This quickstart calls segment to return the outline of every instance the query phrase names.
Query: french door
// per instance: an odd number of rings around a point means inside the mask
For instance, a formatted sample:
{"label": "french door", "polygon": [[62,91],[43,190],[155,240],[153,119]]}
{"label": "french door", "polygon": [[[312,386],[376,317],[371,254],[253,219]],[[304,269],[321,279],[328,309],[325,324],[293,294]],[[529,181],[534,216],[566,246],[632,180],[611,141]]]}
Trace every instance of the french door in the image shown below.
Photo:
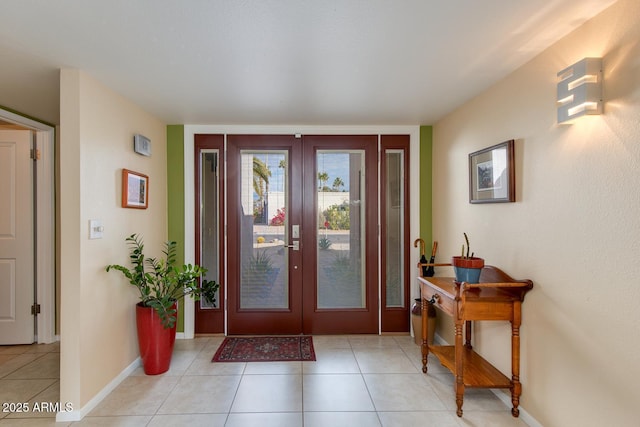
{"label": "french door", "polygon": [[303,271],[304,295],[303,301],[304,333],[322,334],[345,333],[378,333],[378,265],[377,210],[378,206],[377,187],[377,135],[345,136],[322,135],[318,136],[306,136],[303,141],[305,177],[303,181],[305,197],[303,207],[303,245],[307,262]]}
{"label": "french door", "polygon": [[[196,306],[196,332],[223,332],[226,301],[226,332],[231,335],[252,334],[321,334],[378,333],[380,314],[384,331],[408,331],[409,313],[407,266],[403,252],[408,243],[408,233],[393,225],[409,218],[397,218],[398,204],[405,204],[405,175],[386,172],[402,168],[385,166],[392,159],[401,158],[383,136],[380,143],[384,151],[378,167],[378,135],[226,135],[206,135],[196,135],[197,221],[196,251],[199,261],[210,270],[206,278],[227,282],[215,303],[202,302]],[[380,210],[379,181],[383,181],[381,201],[389,202],[388,192],[394,194],[390,211]],[[379,216],[383,223],[381,230],[389,230],[392,239],[381,239],[379,235]],[[379,265],[379,246],[386,259]],[[388,187],[386,181],[399,183],[400,187]],[[226,240],[223,231],[226,222]]]}
{"label": "french door", "polygon": [[228,135],[227,140],[228,190],[228,334],[298,334],[302,332],[302,253],[300,234],[302,195],[301,179],[302,175],[302,154],[300,141],[292,135]]}
{"label": "french door", "polygon": [[377,136],[347,136],[229,135],[227,139],[228,191],[228,334],[377,333],[377,262],[376,221],[377,203],[375,178],[367,180],[367,171],[375,177],[377,169]]}

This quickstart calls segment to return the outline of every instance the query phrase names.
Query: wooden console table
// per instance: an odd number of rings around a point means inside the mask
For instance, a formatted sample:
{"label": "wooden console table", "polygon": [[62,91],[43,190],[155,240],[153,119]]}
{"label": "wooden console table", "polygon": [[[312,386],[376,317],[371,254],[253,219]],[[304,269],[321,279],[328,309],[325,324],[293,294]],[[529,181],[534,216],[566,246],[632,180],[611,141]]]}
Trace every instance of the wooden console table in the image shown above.
{"label": "wooden console table", "polygon": [[[479,284],[456,283],[453,278],[431,277],[418,277],[422,302],[422,352],[423,372],[427,373],[427,357],[430,350],[454,375],[457,410],[457,415],[461,418],[465,387],[490,388],[510,388],[513,407],[511,411],[514,418],[519,416],[519,399],[523,388],[519,380],[520,366],[520,341],[519,330],[521,323],[521,306],[525,295],[533,286],[532,280],[514,280],[496,267],[484,266]],[[512,378],[508,378],[474,351],[471,344],[471,321],[484,321],[486,320],[505,320],[511,322],[512,330],[511,344],[512,364]],[[455,341],[453,346],[429,345],[427,341],[428,332],[427,309],[431,303],[453,318],[455,325]],[[465,326],[465,343],[463,344],[462,331]]]}

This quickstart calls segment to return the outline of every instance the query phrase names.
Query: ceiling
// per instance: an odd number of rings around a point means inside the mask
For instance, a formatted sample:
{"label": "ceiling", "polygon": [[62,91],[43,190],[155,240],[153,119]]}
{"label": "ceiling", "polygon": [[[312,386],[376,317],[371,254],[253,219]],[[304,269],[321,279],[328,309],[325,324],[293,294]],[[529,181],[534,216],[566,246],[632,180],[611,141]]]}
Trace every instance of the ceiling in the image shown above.
{"label": "ceiling", "polygon": [[0,16],[0,103],[53,123],[59,123],[59,68],[79,68],[169,124],[257,124],[356,125],[431,124],[495,83],[615,1],[611,0],[185,0],[59,0],[55,1],[3,0]]}

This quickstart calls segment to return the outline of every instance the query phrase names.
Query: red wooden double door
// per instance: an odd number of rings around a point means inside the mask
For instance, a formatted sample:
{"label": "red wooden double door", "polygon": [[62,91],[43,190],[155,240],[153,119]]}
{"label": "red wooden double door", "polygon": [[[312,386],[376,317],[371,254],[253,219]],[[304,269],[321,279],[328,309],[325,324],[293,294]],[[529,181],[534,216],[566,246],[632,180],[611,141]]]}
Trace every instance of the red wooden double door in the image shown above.
{"label": "red wooden double door", "polygon": [[208,278],[214,278],[223,284],[216,302],[202,301],[196,306],[196,333],[261,334],[331,334],[409,331],[408,262],[408,136],[404,135],[195,135],[196,206],[196,256],[201,264],[209,269]]}

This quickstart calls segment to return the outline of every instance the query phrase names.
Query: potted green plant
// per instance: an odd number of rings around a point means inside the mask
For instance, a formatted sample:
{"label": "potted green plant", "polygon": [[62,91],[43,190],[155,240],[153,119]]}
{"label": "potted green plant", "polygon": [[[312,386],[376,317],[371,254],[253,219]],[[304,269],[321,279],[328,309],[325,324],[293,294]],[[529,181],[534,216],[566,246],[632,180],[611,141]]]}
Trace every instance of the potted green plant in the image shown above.
{"label": "potted green plant", "polygon": [[455,275],[455,281],[459,283],[463,282],[472,283],[478,283],[481,271],[484,266],[484,259],[478,257],[474,257],[473,251],[469,256],[470,249],[469,240],[467,234],[463,232],[466,244],[466,252],[465,247],[463,243],[461,256],[456,256],[452,257],[452,263]]}
{"label": "potted green plant", "polygon": [[170,364],[175,340],[177,313],[177,302],[186,296],[190,296],[197,300],[203,296],[213,303],[220,285],[214,281],[203,280],[200,285],[198,279],[204,276],[208,269],[195,265],[188,264],[176,268],[176,242],[172,241],[165,242],[164,258],[144,257],[144,245],[140,235],[134,234],[126,238],[130,253],[131,268],[116,264],[108,265],[106,271],[115,270],[120,271],[139,292],[140,300],[136,306],[136,320],[140,353],[145,373],[149,375],[159,374],[167,371]]}

